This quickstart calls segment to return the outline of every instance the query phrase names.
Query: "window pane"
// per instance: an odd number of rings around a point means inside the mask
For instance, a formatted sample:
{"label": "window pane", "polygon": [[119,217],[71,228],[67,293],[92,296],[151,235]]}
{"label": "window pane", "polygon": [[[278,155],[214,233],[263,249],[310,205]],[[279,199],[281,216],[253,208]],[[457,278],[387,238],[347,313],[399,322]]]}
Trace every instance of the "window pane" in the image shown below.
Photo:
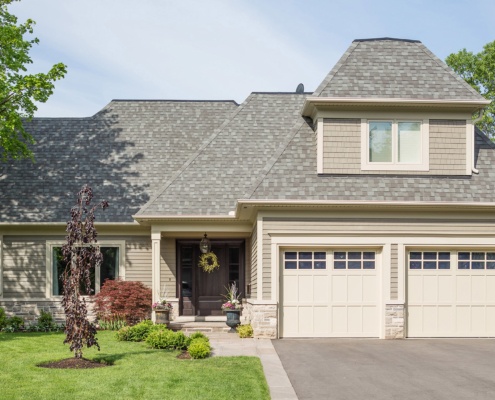
{"label": "window pane", "polygon": [[423,269],[436,269],[436,261],[425,261],[423,267]]}
{"label": "window pane", "polygon": [[487,264],[486,268],[489,269],[495,269],[495,262],[487,262]]}
{"label": "window pane", "polygon": [[61,248],[59,247],[54,247],[52,256],[53,258],[53,295],[63,295],[63,288],[62,275],[65,269],[65,264]]}
{"label": "window pane", "polygon": [[326,252],[315,252],[314,255],[314,259],[316,259],[325,260],[326,258]]}
{"label": "window pane", "polygon": [[356,260],[357,259],[361,259],[361,252],[349,252],[348,255],[348,259],[352,259]]}
{"label": "window pane", "polygon": [[469,262],[458,262],[458,269],[470,269]]}
{"label": "window pane", "polygon": [[365,259],[374,260],[375,258],[375,252],[364,252],[363,255],[363,259]]}
{"label": "window pane", "polygon": [[366,269],[375,269],[375,262],[373,261],[364,261],[363,264],[363,268]]}
{"label": "window pane", "polygon": [[312,269],[312,261],[300,261],[299,264],[299,269]]}
{"label": "window pane", "polygon": [[285,269],[297,269],[297,262],[293,261],[286,261],[285,264]]}
{"label": "window pane", "polygon": [[421,269],[421,262],[419,261],[410,261],[410,269]]}
{"label": "window pane", "polygon": [[346,257],[346,253],[344,252],[334,252],[334,257],[336,260],[339,259],[345,259]]}
{"label": "window pane", "polygon": [[326,261],[315,261],[314,264],[314,269],[326,269]]}
{"label": "window pane", "polygon": [[392,122],[369,122],[369,162],[392,162]]}
{"label": "window pane", "polygon": [[297,253],[295,252],[285,252],[285,259],[297,259]]}
{"label": "window pane", "polygon": [[424,252],[423,257],[426,260],[436,260],[437,258],[437,253],[435,252]]}
{"label": "window pane", "polygon": [[361,269],[361,261],[349,261],[348,264],[348,269]]}
{"label": "window pane", "polygon": [[458,255],[458,259],[461,260],[469,260],[470,258],[470,253],[468,252],[459,252]]}
{"label": "window pane", "polygon": [[485,254],[482,252],[473,252],[472,255],[472,260],[484,260]]}
{"label": "window pane", "polygon": [[346,262],[344,261],[335,261],[334,264],[334,268],[337,269],[345,269],[346,267]]}
{"label": "window pane", "polygon": [[495,253],[487,253],[487,260],[495,260]]}
{"label": "window pane", "polygon": [[421,252],[411,252],[410,255],[410,259],[420,260],[421,258]]}
{"label": "window pane", "polygon": [[450,252],[439,252],[439,259],[442,260],[450,260]]}
{"label": "window pane", "polygon": [[450,262],[444,261],[440,262],[439,263],[439,269],[450,269]]}
{"label": "window pane", "polygon": [[472,269],[484,269],[484,262],[472,262]]}
{"label": "window pane", "polygon": [[405,163],[417,164],[421,163],[421,124],[418,122],[398,122],[398,162]]}
{"label": "window pane", "polygon": [[105,281],[109,279],[114,280],[118,277],[119,255],[119,247],[101,247],[100,249],[104,258],[100,267],[100,287],[102,287]]}
{"label": "window pane", "polygon": [[312,259],[312,252],[299,252],[299,259],[310,260]]}

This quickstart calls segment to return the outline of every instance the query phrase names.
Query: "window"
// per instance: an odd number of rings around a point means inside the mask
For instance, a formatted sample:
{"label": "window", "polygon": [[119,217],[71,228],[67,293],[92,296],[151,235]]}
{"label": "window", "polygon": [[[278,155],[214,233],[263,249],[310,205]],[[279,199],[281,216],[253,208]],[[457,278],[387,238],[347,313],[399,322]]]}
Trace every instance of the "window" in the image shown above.
{"label": "window", "polygon": [[[83,293],[87,295],[98,293],[104,282],[109,279],[112,280],[125,276],[122,265],[124,244],[106,243],[100,242],[100,250],[103,255],[103,260],[100,266],[94,269],[91,274],[91,293]],[[47,259],[48,263],[47,272],[47,292],[50,296],[62,296],[63,286],[61,278],[65,268],[65,264],[61,250],[62,246],[60,243],[47,243]]]}
{"label": "window", "polygon": [[375,269],[375,252],[369,251],[359,252],[361,251],[334,251],[334,269]]}
{"label": "window", "polygon": [[300,252],[292,251],[284,252],[284,269],[326,269],[326,251],[298,251]]}
{"label": "window", "polygon": [[470,269],[474,270],[479,269],[495,269],[495,252],[458,252],[458,269]]}
{"label": "window", "polygon": [[450,252],[441,252],[427,251],[423,252],[419,251],[411,251],[409,254],[409,269],[423,269],[427,270],[446,269],[450,269],[450,263],[451,257]]}
{"label": "window", "polygon": [[362,120],[362,170],[396,170],[429,171],[428,121],[386,120]]}

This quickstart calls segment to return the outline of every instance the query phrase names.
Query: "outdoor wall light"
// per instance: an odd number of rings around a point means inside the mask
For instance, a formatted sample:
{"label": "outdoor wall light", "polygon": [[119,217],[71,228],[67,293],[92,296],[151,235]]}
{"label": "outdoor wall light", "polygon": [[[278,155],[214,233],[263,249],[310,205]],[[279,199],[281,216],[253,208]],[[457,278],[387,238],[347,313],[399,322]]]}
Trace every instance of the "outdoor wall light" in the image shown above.
{"label": "outdoor wall light", "polygon": [[210,241],[207,237],[207,234],[205,233],[203,238],[200,243],[200,249],[203,254],[209,253],[211,249],[211,245]]}

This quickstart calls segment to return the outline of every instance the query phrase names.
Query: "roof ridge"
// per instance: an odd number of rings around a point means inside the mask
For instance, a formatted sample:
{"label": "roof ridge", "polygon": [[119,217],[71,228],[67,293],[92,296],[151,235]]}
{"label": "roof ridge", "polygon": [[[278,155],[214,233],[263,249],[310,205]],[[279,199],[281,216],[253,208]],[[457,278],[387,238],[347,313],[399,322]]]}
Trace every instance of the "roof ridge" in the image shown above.
{"label": "roof ridge", "polygon": [[239,105],[235,100],[215,100],[187,99],[112,99],[109,104],[113,102],[166,102],[189,103],[199,103],[197,102],[206,103],[233,103]]}
{"label": "roof ridge", "polygon": [[273,156],[269,159],[265,165],[260,171],[258,177],[251,186],[245,193],[245,196],[242,198],[248,199],[252,197],[259,186],[263,181],[279,159],[283,154],[296,135],[302,127],[306,121],[302,116],[302,122],[297,121],[289,131],[289,133],[284,141],[282,141],[278,149],[274,152]]}
{"label": "roof ridge", "polygon": [[378,41],[396,41],[414,43],[421,43],[421,41],[412,39],[405,39],[386,37],[382,37],[378,38],[374,38],[356,39],[352,41],[355,42],[359,42]]}
{"label": "roof ridge", "polygon": [[417,43],[419,48],[435,62],[445,71],[455,78],[458,82],[462,84],[470,90],[472,94],[475,94],[480,97],[484,97],[478,92],[462,78],[451,68],[444,62],[440,59],[426,47],[422,42]]}
{"label": "roof ridge", "polygon": [[145,203],[135,215],[142,215],[146,209],[163,194],[168,187],[193,163],[195,159],[197,159],[204,149],[208,147],[223,130],[237,115],[240,111],[244,109],[254,96],[249,95],[247,99],[238,107],[235,110],[222,124],[222,125],[214,130],[210,137],[205,140],[198,149],[198,150],[191,155],[184,163],[168,180],[150,199],[146,204]]}
{"label": "roof ridge", "polygon": [[338,61],[313,93],[313,97],[314,96],[318,97],[324,89],[328,86],[340,69],[345,63],[349,57],[359,45],[360,42],[353,41],[346,51]]}

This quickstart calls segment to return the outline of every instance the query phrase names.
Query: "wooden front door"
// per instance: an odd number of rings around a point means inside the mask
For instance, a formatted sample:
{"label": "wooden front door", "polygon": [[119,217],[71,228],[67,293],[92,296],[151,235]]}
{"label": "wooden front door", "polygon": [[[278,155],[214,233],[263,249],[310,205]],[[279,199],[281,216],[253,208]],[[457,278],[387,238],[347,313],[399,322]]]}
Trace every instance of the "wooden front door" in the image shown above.
{"label": "wooden front door", "polygon": [[[180,315],[191,316],[199,316],[222,315],[221,304],[225,301],[222,295],[226,293],[226,287],[235,281],[241,293],[244,286],[244,241],[211,241],[211,250],[217,256],[220,267],[214,271],[209,273],[198,267],[199,258],[201,254],[199,247],[199,241],[178,241],[177,245],[178,265],[178,291],[180,302]],[[243,292],[240,297],[244,297]]]}

